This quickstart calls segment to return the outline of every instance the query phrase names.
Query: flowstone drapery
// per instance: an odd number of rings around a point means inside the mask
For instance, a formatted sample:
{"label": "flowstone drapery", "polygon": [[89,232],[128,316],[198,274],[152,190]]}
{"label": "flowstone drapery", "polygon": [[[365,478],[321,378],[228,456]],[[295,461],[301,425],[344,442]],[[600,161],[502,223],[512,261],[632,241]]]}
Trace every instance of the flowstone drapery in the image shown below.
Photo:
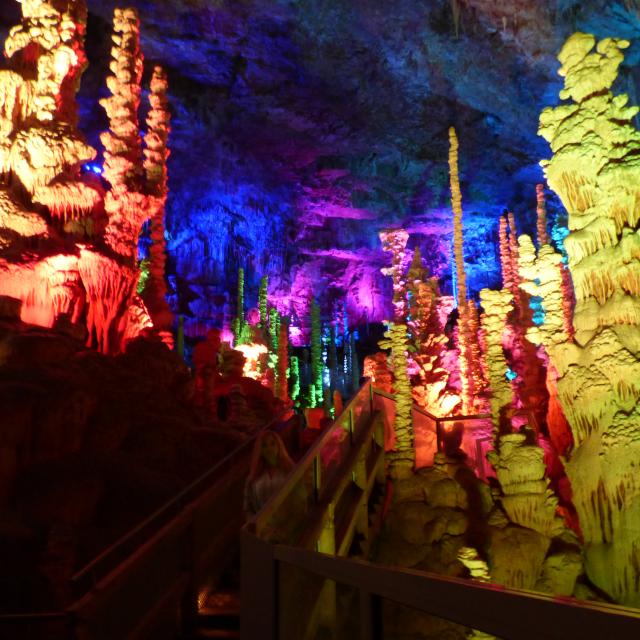
{"label": "flowstone drapery", "polygon": [[575,290],[574,341],[551,346],[548,351],[558,373],[558,394],[573,433],[575,446],[565,467],[572,484],[574,504],[578,512],[585,543],[586,569],[591,580],[617,602],[640,607],[640,484],[639,479],[640,441],[640,229],[640,134],[631,123],[639,108],[627,106],[627,96],[610,93],[628,41],[608,38],[597,43],[593,35],[576,33],[567,40],[558,57],[565,82],[559,97],[572,101],[541,113],[539,133],[549,142],[554,156],[543,164],[549,186],[559,195],[568,212],[569,235],[564,242]]}
{"label": "flowstone drapery", "polygon": [[[152,326],[144,304],[135,296],[139,272],[134,260],[141,223],[149,217],[136,114],[140,91],[139,82],[142,60],[138,53],[138,20],[134,10],[116,10],[114,59],[108,84],[113,96],[104,100],[113,130],[102,137],[105,144],[105,177],[111,185],[106,192],[100,179],[91,172],[81,172],[84,164],[94,159],[97,152],[85,142],[76,128],[77,112],[75,97],[86,62],[84,47],[87,14],[85,0],[52,3],[41,0],[23,0],[21,24],[11,29],[4,48],[12,69],[0,71],[0,293],[21,301],[21,320],[50,328],[63,316],[86,328],[88,344],[110,354],[121,351],[126,341]],[[136,138],[136,154],[122,164],[121,141]],[[129,181],[128,173],[137,177]]]}

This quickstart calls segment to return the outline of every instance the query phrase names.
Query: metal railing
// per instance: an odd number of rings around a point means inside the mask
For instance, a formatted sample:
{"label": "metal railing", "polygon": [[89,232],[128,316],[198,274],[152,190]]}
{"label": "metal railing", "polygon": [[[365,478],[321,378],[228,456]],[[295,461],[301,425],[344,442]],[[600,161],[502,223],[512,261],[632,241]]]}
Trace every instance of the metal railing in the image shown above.
{"label": "metal railing", "polygon": [[[242,535],[242,549],[255,568],[253,580],[264,588],[262,601],[252,602],[251,614],[242,617],[241,640],[289,640],[294,637],[287,632],[292,626],[287,618],[299,618],[307,613],[300,591],[300,579],[311,585],[314,580],[329,581],[336,587],[350,588],[356,595],[347,611],[337,611],[333,619],[334,627],[324,629],[326,637],[377,640],[385,637],[385,623],[383,603],[390,601],[441,619],[491,634],[504,640],[564,640],[571,638],[598,640],[605,638],[640,638],[640,611],[609,604],[581,601],[566,597],[557,597],[412,570],[375,565],[368,562],[326,555],[286,546],[268,544],[244,528]],[[291,581],[291,575],[298,575],[299,581]]]}
{"label": "metal railing", "polygon": [[[326,532],[335,528],[338,504],[352,484],[357,488],[351,501],[361,506],[369,498],[375,478],[382,482],[384,475],[383,425],[380,420],[375,421],[374,390],[368,381],[359,390],[332,424],[324,430],[292,471],[283,487],[247,525],[260,536],[270,535],[294,544],[301,543],[308,547],[331,551],[346,544],[345,540],[337,540]],[[346,538],[351,537],[353,522],[348,522]]]}
{"label": "metal railing", "polygon": [[[229,543],[238,533],[244,521],[242,502],[244,482],[248,471],[250,455],[258,433],[240,445],[138,525],[101,553],[71,578],[72,592],[77,600],[64,611],[0,616],[0,637],[15,640],[38,638],[57,640],[85,637],[109,640],[114,638],[173,637],[178,626],[188,626],[188,619],[195,619],[198,586],[208,569],[227,556]],[[284,411],[262,428],[270,429],[284,416]]]}

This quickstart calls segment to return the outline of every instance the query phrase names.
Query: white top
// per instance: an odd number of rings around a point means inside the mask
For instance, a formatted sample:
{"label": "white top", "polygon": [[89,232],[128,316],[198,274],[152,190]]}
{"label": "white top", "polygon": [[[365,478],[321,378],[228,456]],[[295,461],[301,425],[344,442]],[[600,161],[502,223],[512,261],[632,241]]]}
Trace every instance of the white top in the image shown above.
{"label": "white top", "polygon": [[244,511],[250,516],[257,514],[266,504],[271,497],[281,489],[284,484],[288,474],[283,470],[275,468],[265,470],[255,481],[251,482],[247,479],[244,492]]}

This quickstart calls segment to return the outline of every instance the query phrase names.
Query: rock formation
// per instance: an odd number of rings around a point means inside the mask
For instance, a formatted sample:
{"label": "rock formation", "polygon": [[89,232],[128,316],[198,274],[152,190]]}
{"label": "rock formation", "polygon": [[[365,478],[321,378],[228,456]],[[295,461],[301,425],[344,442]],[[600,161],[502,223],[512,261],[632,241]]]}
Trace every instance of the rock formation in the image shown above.
{"label": "rock formation", "polygon": [[453,232],[456,293],[458,305],[458,317],[457,340],[458,345],[462,408],[464,413],[470,414],[480,406],[484,385],[480,361],[481,357],[478,342],[477,309],[471,307],[476,305],[473,300],[467,300],[467,281],[464,260],[464,244],[462,218],[462,199],[460,187],[458,165],[458,140],[454,127],[449,129],[449,165],[451,200],[453,215]]}
{"label": "rock formation", "polygon": [[392,473],[401,476],[412,472],[415,460],[415,453],[411,411],[413,400],[412,391],[408,373],[408,334],[406,322],[406,277],[404,271],[404,261],[406,244],[409,236],[404,229],[384,231],[380,233],[383,249],[391,254],[392,262],[391,267],[383,269],[383,274],[391,276],[393,284],[393,319],[388,325],[384,340],[380,342],[380,348],[391,350],[390,358],[394,381],[396,408],[394,423],[395,443],[394,451],[389,454]]}
{"label": "rock formation", "polygon": [[85,326],[88,344],[108,353],[120,352],[126,342],[152,326],[145,306],[136,294],[139,271],[134,260],[141,223],[149,217],[137,119],[142,61],[138,46],[139,24],[134,10],[118,10],[115,15],[112,74],[107,82],[113,96],[102,101],[109,115],[111,131],[101,136],[106,148],[104,175],[112,186],[106,192],[100,180],[90,172],[82,173],[82,166],[94,159],[97,152],[85,143],[76,128],[75,94],[85,65],[84,38],[86,27],[86,6],[84,0],[53,4],[42,0],[22,1],[22,22],[10,31],[4,48],[13,68],[0,73],[0,293],[21,300],[21,320],[50,328],[59,316],[69,316],[74,323]]}
{"label": "rock formation", "polygon": [[480,294],[484,312],[481,319],[487,347],[485,356],[487,365],[490,393],[491,414],[496,434],[506,427],[504,423],[506,411],[512,406],[513,398],[511,386],[506,377],[508,366],[504,355],[502,343],[506,319],[512,308],[511,304],[513,297],[511,293],[505,289],[498,291],[483,289]]}
{"label": "rock formation", "polygon": [[549,142],[554,156],[543,164],[549,185],[559,195],[568,212],[569,234],[564,243],[575,290],[574,341],[555,345],[548,351],[558,374],[558,394],[573,433],[574,448],[566,465],[585,543],[586,569],[591,580],[617,602],[640,606],[640,485],[638,481],[638,460],[640,456],[640,327],[640,245],[639,222],[640,134],[632,125],[639,108],[627,106],[627,95],[613,95],[611,90],[628,41],[610,38],[597,42],[593,35],[578,32],[568,39],[558,57],[562,65],[559,72],[565,79],[560,97],[571,101],[555,108],[545,109],[541,115],[539,133]]}
{"label": "rock formation", "polygon": [[151,218],[151,245],[149,251],[149,276],[142,294],[152,319],[154,325],[171,347],[173,340],[171,330],[173,323],[173,315],[166,300],[167,288],[165,277],[166,255],[165,226],[165,209],[168,192],[167,160],[169,156],[168,141],[170,130],[170,116],[167,97],[168,83],[166,74],[161,67],[156,66],[153,71],[150,86],[149,102],[151,107],[146,121],[148,129],[144,141],[144,166],[148,189],[148,207]]}

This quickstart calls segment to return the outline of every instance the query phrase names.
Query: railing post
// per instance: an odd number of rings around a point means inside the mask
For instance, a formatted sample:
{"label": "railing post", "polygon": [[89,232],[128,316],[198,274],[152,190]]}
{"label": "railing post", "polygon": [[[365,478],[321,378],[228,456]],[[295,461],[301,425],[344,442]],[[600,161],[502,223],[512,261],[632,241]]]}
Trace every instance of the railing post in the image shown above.
{"label": "railing post", "polygon": [[318,454],[313,458],[313,483],[314,497],[315,503],[318,503],[320,498],[321,482],[322,481],[321,474],[321,465]]}
{"label": "railing post", "polygon": [[437,418],[436,419],[436,433],[437,447],[437,451],[438,453],[442,452],[443,445],[442,440],[442,425],[441,421]]}
{"label": "railing post", "polygon": [[374,394],[373,385],[371,381],[370,380],[368,384],[369,386],[369,393],[370,411],[370,415],[373,416],[374,412]]}
{"label": "railing post", "polygon": [[353,408],[351,408],[350,407],[348,416],[349,420],[349,424],[348,426],[351,445],[354,441],[354,421]]}
{"label": "railing post", "polygon": [[360,633],[359,640],[381,640],[383,636],[383,631],[381,611],[381,600],[379,596],[363,590],[359,590],[360,600]]}
{"label": "railing post", "polygon": [[241,603],[240,636],[241,640],[254,640],[258,637],[262,640],[276,640],[278,631],[278,566],[273,554],[273,546],[259,539],[243,528],[241,532],[241,590],[242,594]]}
{"label": "railing post", "polygon": [[197,625],[198,607],[198,595],[195,572],[196,564],[195,533],[194,520],[194,507],[189,509],[190,513],[189,524],[184,532],[183,563],[183,571],[188,575],[188,583],[182,598],[181,607],[181,624],[182,630],[188,637],[194,633]]}

